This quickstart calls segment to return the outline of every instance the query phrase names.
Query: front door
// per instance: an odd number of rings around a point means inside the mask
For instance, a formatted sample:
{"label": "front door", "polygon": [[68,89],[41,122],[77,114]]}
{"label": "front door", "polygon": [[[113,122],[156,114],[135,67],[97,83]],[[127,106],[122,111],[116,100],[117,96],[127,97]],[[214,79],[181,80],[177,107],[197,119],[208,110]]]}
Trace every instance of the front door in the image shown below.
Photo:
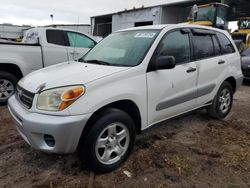
{"label": "front door", "polygon": [[195,108],[196,103],[197,91],[197,86],[196,88],[198,72],[197,71],[196,63],[191,61],[191,52],[189,36],[189,32],[184,32],[180,30],[176,30],[167,33],[163,38],[159,44],[153,56],[149,65],[152,68],[157,58],[161,56],[171,56],[175,57],[176,62],[176,66],[172,69],[160,70],[148,70],[147,76],[148,94],[148,125],[150,125],[160,121],[185,112]]}

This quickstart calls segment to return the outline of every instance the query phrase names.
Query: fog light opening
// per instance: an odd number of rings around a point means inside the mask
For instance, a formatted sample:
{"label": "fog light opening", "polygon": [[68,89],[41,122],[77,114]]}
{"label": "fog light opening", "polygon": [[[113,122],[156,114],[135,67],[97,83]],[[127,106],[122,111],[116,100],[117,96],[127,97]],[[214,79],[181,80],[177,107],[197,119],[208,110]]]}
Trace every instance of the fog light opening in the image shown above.
{"label": "fog light opening", "polygon": [[47,135],[44,135],[44,139],[46,144],[50,147],[54,147],[55,145],[55,140],[53,136],[49,135],[45,134]]}

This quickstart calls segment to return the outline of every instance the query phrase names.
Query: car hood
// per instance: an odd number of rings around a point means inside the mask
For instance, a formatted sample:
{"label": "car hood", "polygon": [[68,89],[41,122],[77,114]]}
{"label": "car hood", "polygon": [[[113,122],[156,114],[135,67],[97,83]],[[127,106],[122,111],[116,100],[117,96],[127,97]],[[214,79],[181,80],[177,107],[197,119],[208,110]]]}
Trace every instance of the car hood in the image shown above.
{"label": "car hood", "polygon": [[110,75],[122,71],[129,69],[129,67],[124,67],[110,66],[100,65],[70,61],[72,62],[63,63],[48,67],[34,72],[27,75],[27,76],[20,80],[18,84],[25,89],[33,93],[36,93],[41,90],[64,86],[81,84],[85,84]]}

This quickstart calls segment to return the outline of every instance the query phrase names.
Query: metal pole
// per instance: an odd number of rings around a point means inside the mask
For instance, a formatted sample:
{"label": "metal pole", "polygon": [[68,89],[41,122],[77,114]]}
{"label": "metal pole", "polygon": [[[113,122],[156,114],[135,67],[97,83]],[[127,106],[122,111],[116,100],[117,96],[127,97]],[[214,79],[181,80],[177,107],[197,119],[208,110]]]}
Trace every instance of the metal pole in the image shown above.
{"label": "metal pole", "polygon": [[55,15],[51,14],[50,15],[52,22],[52,26],[53,24],[53,20],[54,16]]}

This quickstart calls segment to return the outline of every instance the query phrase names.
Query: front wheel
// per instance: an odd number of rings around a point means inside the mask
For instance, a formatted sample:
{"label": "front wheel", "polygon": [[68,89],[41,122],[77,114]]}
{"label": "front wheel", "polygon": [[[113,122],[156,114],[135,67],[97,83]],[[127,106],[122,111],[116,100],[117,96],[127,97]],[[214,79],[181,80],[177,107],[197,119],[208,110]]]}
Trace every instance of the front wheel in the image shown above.
{"label": "front wheel", "polygon": [[232,107],[233,101],[233,90],[231,84],[225,81],[222,84],[218,91],[218,92],[213,101],[213,103],[212,105],[208,107],[208,112],[211,117],[218,119],[222,119],[226,117],[230,112]]}
{"label": "front wheel", "polygon": [[90,169],[98,173],[109,172],[119,167],[128,157],[133,147],[135,139],[135,126],[133,121],[130,116],[126,113],[120,110],[116,109],[107,109],[92,126],[84,139],[83,144],[80,148],[80,155],[82,160],[84,160]]}
{"label": "front wheel", "polygon": [[7,104],[8,99],[14,94],[16,85],[18,81],[18,79],[13,75],[7,72],[0,71],[0,105],[3,105]]}

